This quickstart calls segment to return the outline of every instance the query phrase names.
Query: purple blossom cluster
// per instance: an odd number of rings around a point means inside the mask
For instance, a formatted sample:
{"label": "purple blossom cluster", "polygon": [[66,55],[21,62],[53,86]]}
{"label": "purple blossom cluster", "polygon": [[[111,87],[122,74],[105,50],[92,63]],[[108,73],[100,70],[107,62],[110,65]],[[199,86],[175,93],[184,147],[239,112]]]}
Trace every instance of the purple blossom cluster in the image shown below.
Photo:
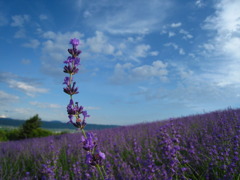
{"label": "purple blossom cluster", "polygon": [[[75,75],[79,71],[78,67],[80,64],[80,58],[77,56],[80,55],[81,51],[76,48],[79,44],[79,40],[75,38],[70,40],[70,44],[72,45],[72,49],[68,49],[69,54],[71,54],[64,63],[65,63],[64,70],[63,72],[68,74],[70,75],[66,77],[65,76],[63,84],[67,85],[64,89],[64,92],[70,96],[70,101],[67,107],[67,111],[70,124],[71,123],[77,128],[81,130],[83,135],[82,138],[83,149],[87,152],[86,157],[85,163],[91,166],[92,167],[96,167],[101,175],[102,179],[104,179],[105,173],[104,176],[102,172],[103,170],[103,166],[102,162],[105,158],[105,154],[98,149],[96,141],[97,140],[92,133],[89,132],[85,133],[84,128],[86,125],[86,118],[91,116],[86,113],[88,112],[83,110],[83,106],[79,106],[78,102],[74,103],[73,96],[74,94],[78,94],[78,87],[76,87],[76,82],[73,81],[73,75]],[[83,116],[82,120],[80,116],[81,115]],[[73,122],[74,117],[75,118],[75,122]]]}
{"label": "purple blossom cluster", "polygon": [[[229,109],[222,111],[218,111],[201,115],[197,115],[150,123],[141,124],[97,131],[87,132],[85,137],[79,133],[69,134],[39,138],[28,139],[19,141],[5,142],[0,143],[0,179],[43,179],[43,177],[64,180],[72,179],[81,180],[102,179],[96,168],[90,168],[86,166],[86,162],[94,167],[95,163],[104,164],[105,170],[108,175],[107,179],[120,180],[126,179],[143,180],[156,180],[160,179],[167,180],[181,179],[194,180],[202,179],[211,180],[219,179],[228,180],[238,180],[240,176],[240,109]],[[106,153],[107,158],[104,162],[99,159],[99,156],[104,156],[100,151],[96,151],[98,146],[101,146],[101,150]],[[86,150],[95,150],[95,154],[88,154],[86,159]],[[94,133],[98,133],[97,139]]]}
{"label": "purple blossom cluster", "polygon": [[[66,94],[70,95],[70,101],[67,107],[68,116],[69,118],[69,122],[73,124],[76,127],[82,129],[86,126],[86,120],[85,122],[86,117],[90,117],[91,116],[87,114],[87,111],[83,111],[83,107],[78,105],[78,101],[74,103],[73,99],[73,95],[79,93],[78,91],[78,87],[76,87],[76,82],[73,81],[73,75],[75,75],[79,71],[78,67],[80,64],[80,58],[77,56],[82,52],[76,48],[79,44],[79,40],[75,38],[70,40],[70,44],[72,45],[72,49],[68,49],[68,51],[71,55],[63,62],[65,63],[64,70],[63,72],[69,74],[69,76],[65,77],[64,80],[63,84],[64,84],[67,86],[63,89]],[[80,115],[83,115],[83,119],[81,121]],[[73,118],[75,118],[75,122],[73,122]]]}

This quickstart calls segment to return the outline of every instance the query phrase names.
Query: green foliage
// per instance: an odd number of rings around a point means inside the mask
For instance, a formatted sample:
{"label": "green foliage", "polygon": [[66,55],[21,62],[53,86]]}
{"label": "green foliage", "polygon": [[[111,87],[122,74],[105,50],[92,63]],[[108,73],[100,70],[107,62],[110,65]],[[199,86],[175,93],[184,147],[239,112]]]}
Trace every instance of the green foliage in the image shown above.
{"label": "green foliage", "polygon": [[6,130],[0,129],[0,141],[7,141]]}
{"label": "green foliage", "polygon": [[20,128],[14,129],[0,129],[0,141],[17,140],[29,138],[40,137],[44,137],[52,135],[54,135],[54,133],[48,130],[47,130],[40,128],[41,124],[41,120],[38,115],[36,115],[27,120],[25,122]]}
{"label": "green foliage", "polygon": [[40,128],[36,128],[38,129],[34,129],[33,132],[33,136],[36,137],[44,137],[49,136],[54,134],[51,132],[51,131]]}
{"label": "green foliage", "polygon": [[6,136],[8,140],[18,140],[19,139],[20,131],[19,129],[10,129],[12,130],[7,130],[6,132]]}
{"label": "green foliage", "polygon": [[22,139],[29,138],[38,137],[37,134],[38,134],[37,129],[40,128],[41,124],[41,120],[38,115],[37,113],[36,115],[27,120],[26,121],[22,126],[20,129],[20,134],[19,138]]}

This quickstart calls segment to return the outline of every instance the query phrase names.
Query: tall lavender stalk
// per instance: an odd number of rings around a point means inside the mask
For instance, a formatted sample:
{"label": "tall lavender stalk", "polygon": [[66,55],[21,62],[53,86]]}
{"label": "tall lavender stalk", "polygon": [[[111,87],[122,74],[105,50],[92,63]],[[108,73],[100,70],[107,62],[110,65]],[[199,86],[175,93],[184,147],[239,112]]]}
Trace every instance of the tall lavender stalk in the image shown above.
{"label": "tall lavender stalk", "polygon": [[79,44],[79,40],[75,38],[70,40],[70,44],[72,45],[72,49],[68,49],[68,52],[71,54],[64,63],[65,63],[64,70],[63,72],[68,74],[70,75],[66,77],[65,76],[63,84],[67,85],[64,89],[64,92],[70,96],[70,101],[67,107],[69,122],[70,123],[72,124],[81,131],[83,135],[82,137],[83,149],[87,152],[86,154],[86,158],[85,163],[89,165],[92,168],[96,167],[98,171],[101,178],[103,179],[106,174],[103,167],[102,162],[105,158],[105,154],[98,149],[97,143],[97,139],[92,132],[87,132],[86,134],[84,129],[87,123],[86,122],[86,118],[91,116],[86,113],[88,112],[83,110],[83,106],[79,106],[78,102],[74,103],[73,96],[74,94],[78,94],[78,87],[76,87],[76,82],[73,81],[73,75],[75,75],[79,70],[77,66],[81,65],[80,64],[80,58],[77,56],[82,52],[76,48]]}

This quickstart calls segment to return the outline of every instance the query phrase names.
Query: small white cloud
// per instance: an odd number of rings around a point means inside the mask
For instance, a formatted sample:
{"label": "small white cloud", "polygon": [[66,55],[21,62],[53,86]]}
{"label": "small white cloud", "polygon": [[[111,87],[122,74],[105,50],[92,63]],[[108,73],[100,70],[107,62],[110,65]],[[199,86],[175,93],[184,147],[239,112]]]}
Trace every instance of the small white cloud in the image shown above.
{"label": "small white cloud", "polygon": [[8,83],[10,88],[15,88],[20,90],[24,92],[26,95],[34,97],[36,93],[44,93],[48,92],[48,89],[36,87],[25,82],[13,80],[12,79],[6,82]]}
{"label": "small white cloud", "polygon": [[214,50],[215,48],[213,44],[211,43],[205,43],[199,47],[203,47],[205,50],[210,51]]}
{"label": "small white cloud", "polygon": [[172,47],[177,50],[178,49],[179,49],[178,45],[174,43],[170,42],[171,43],[165,43],[164,46],[169,47],[171,46]]}
{"label": "small white cloud", "polygon": [[185,55],[185,52],[183,48],[180,48],[179,51],[180,56],[181,55]]}
{"label": "small white cloud", "polygon": [[167,43],[163,45],[167,47],[172,47],[176,50],[178,50],[179,54],[182,55],[186,54],[183,48],[179,47],[177,44],[170,42],[171,43]]}
{"label": "small white cloud", "polygon": [[40,14],[42,15],[39,15],[39,19],[42,20],[47,20],[48,18],[48,16],[44,14]]}
{"label": "small white cloud", "polygon": [[150,54],[152,56],[156,56],[160,53],[157,51],[151,51]]}
{"label": "small white cloud", "polygon": [[195,3],[196,6],[200,8],[204,6],[204,2],[203,4],[202,0],[196,0]]}
{"label": "small white cloud", "polygon": [[25,43],[24,42],[23,47],[33,48],[33,49],[37,48],[40,44],[40,43],[37,39],[33,39],[31,40],[27,43]]}
{"label": "small white cloud", "polygon": [[0,118],[7,118],[7,116],[3,114],[2,115],[1,113]]}
{"label": "small white cloud", "polygon": [[149,49],[150,51],[151,46],[149,45],[143,44],[141,44],[137,46],[136,47],[133,53],[133,56],[137,58],[140,57],[146,57],[148,54]]}
{"label": "small white cloud", "polygon": [[12,21],[11,26],[16,27],[23,27],[23,25],[27,22],[29,22],[30,18],[30,16],[28,15],[14,15],[16,16],[12,16],[13,23]]}
{"label": "small white cloud", "polygon": [[172,37],[176,35],[177,34],[173,32],[169,32],[168,35],[170,37]]}
{"label": "small white cloud", "polygon": [[183,38],[183,39],[187,39],[185,40],[190,39],[194,37],[187,31],[183,29],[182,29],[178,32],[184,35]]}
{"label": "small white cloud", "polygon": [[182,79],[191,78],[193,74],[193,71],[185,68],[183,67],[176,67],[179,74]]}
{"label": "small white cloud", "polygon": [[38,107],[39,108],[51,108],[55,109],[58,108],[62,108],[62,106],[57,104],[48,103],[44,103],[35,101],[31,101],[33,102],[30,102],[30,104]]}
{"label": "small white cloud", "polygon": [[170,27],[175,28],[179,27],[183,24],[180,22],[176,23],[172,23],[170,26]]}
{"label": "small white cloud", "polygon": [[114,46],[109,43],[107,38],[102,32],[98,31],[96,31],[96,36],[91,38],[88,38],[86,42],[86,43],[90,48],[93,52],[99,53],[112,54],[112,55],[114,54],[114,50],[115,50]]}

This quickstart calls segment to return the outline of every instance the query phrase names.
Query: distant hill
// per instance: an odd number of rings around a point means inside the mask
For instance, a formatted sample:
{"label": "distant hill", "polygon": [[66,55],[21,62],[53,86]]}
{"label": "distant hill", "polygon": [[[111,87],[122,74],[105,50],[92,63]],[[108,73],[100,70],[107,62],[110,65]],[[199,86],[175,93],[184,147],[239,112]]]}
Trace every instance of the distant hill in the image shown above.
{"label": "distant hill", "polygon": [[[73,125],[69,123],[69,124],[54,120],[55,121],[43,121],[42,119],[41,123],[42,121],[41,127],[45,129],[67,129],[72,130],[76,129]],[[8,118],[0,118],[0,126],[7,126],[18,127],[22,125],[25,121],[26,120],[20,120]],[[116,125],[105,125],[91,124],[87,124],[87,127],[86,125],[85,130],[97,130],[111,128],[120,127]]]}

